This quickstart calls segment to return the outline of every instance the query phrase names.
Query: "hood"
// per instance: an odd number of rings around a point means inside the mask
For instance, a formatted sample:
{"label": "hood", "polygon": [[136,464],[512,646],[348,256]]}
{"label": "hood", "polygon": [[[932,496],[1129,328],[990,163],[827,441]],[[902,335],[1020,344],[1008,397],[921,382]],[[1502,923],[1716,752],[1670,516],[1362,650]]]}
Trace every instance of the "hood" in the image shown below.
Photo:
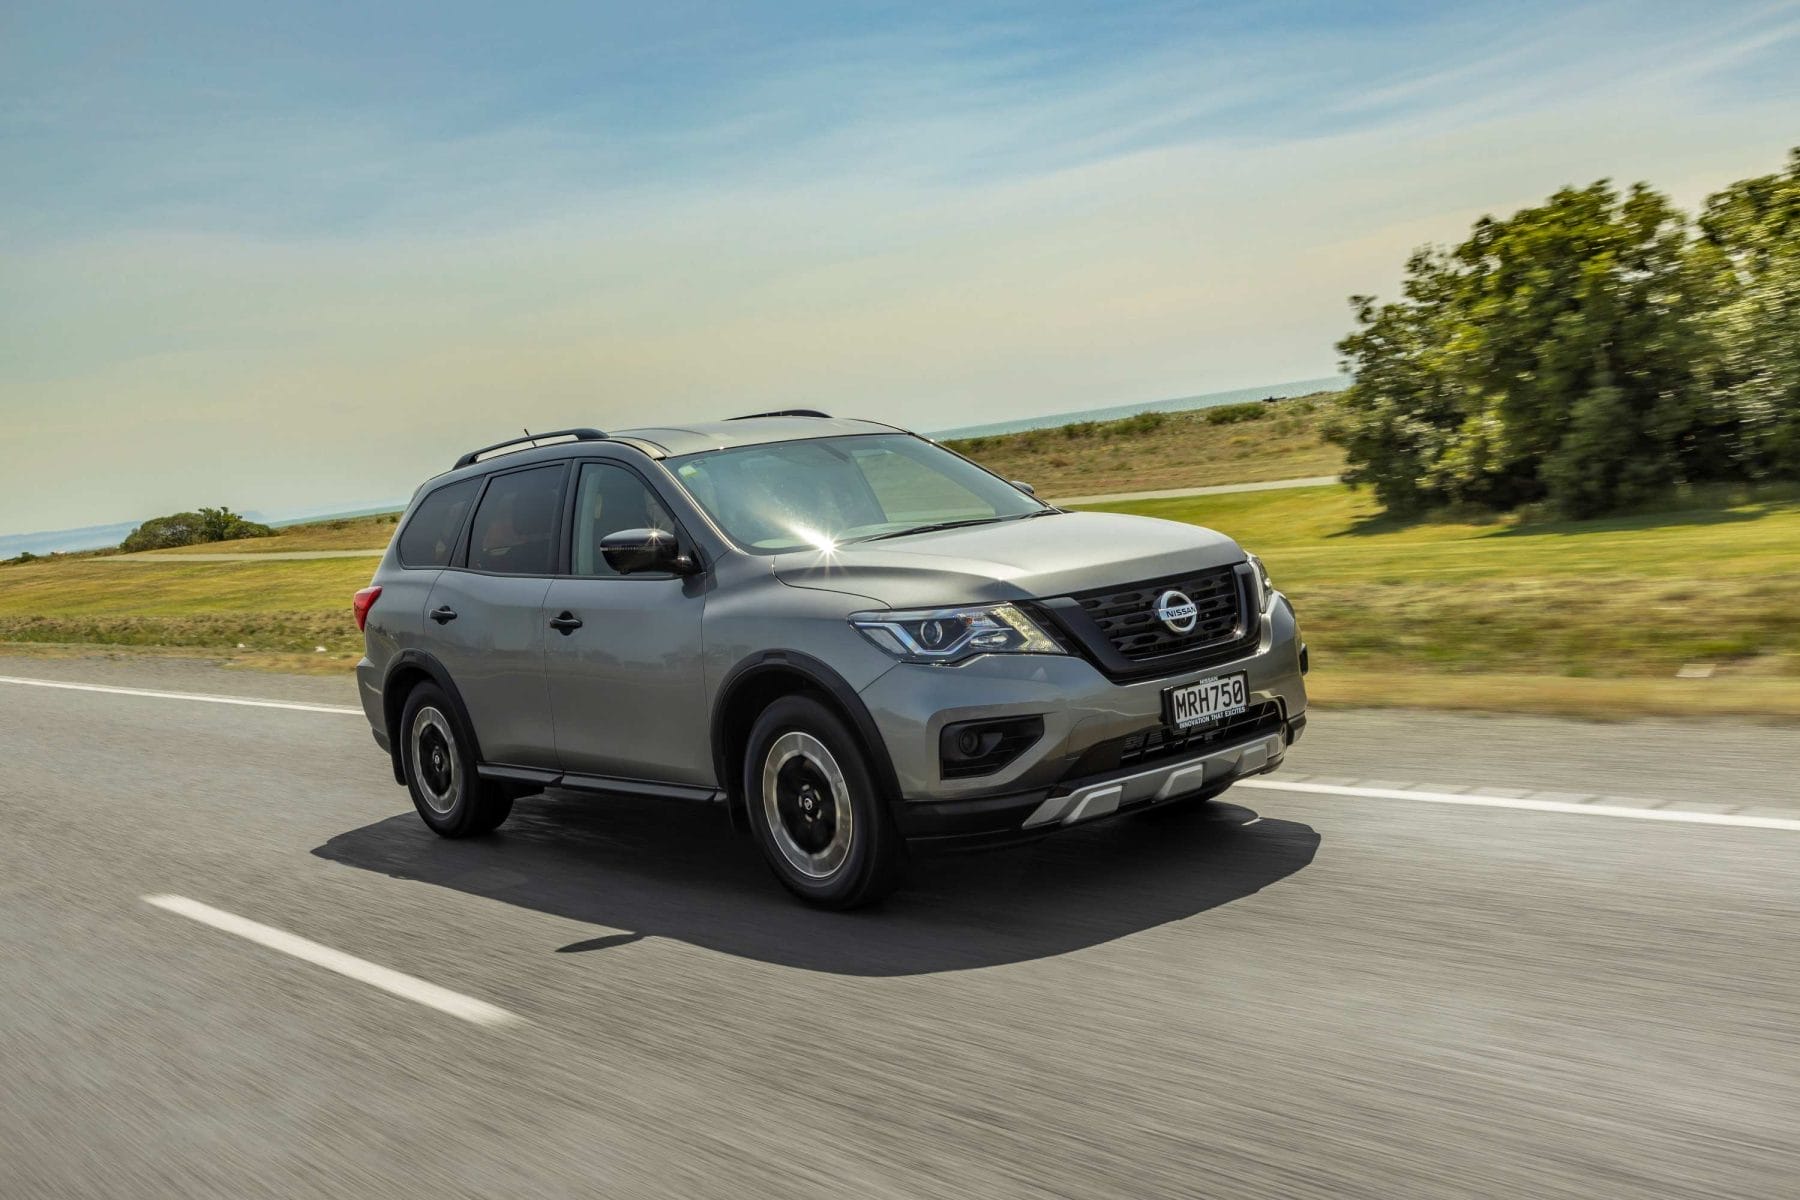
{"label": "hood", "polygon": [[1040,598],[1132,583],[1237,563],[1245,556],[1234,540],[1204,527],[1160,519],[1099,512],[1073,512],[846,545],[828,553],[809,549],[775,556],[773,573],[785,584],[862,595],[886,607],[901,609]]}

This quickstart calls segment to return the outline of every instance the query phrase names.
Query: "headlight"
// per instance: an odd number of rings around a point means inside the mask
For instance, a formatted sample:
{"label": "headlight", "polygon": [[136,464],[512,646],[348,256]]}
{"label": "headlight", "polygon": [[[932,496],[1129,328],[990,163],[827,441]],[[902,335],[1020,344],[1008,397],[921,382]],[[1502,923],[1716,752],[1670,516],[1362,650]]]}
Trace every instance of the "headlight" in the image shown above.
{"label": "headlight", "polygon": [[1247,552],[1247,559],[1253,570],[1253,577],[1256,582],[1257,594],[1254,598],[1256,602],[1256,608],[1259,613],[1267,610],[1275,591],[1274,586],[1264,563],[1257,555]]}
{"label": "headlight", "polygon": [[875,644],[902,661],[942,664],[954,663],[978,654],[1003,653],[1064,654],[1062,647],[1019,609],[1009,603],[966,608],[858,613],[851,616],[851,623]]}

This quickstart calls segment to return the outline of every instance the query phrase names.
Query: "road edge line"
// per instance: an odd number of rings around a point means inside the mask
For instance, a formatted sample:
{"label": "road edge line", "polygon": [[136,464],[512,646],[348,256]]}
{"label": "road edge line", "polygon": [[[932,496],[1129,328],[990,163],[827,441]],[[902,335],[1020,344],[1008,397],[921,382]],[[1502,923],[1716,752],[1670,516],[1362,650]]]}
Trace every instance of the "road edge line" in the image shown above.
{"label": "road edge line", "polygon": [[154,698],[321,713],[336,715],[362,715],[362,709],[350,706],[317,704],[304,702],[198,693],[178,692],[25,677],[0,676],[0,683],[146,698]]}
{"label": "road edge line", "polygon": [[1398,800],[1462,806],[1511,809],[1577,815],[1605,816],[1628,819],[1800,832],[1800,819],[1686,811],[1678,809],[1653,809],[1604,804],[1580,804],[1571,802],[1449,793],[1254,779],[1237,782],[1236,787],[1356,798]]}

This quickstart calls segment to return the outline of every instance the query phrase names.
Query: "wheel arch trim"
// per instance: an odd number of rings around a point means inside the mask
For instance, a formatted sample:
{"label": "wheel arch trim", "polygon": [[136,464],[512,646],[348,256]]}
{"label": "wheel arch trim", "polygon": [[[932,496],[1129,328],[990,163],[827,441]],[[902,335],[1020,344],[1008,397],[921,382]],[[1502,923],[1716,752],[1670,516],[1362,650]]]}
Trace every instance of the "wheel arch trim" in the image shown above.
{"label": "wheel arch trim", "polygon": [[787,650],[764,650],[741,660],[727,673],[716,694],[710,721],[711,743],[716,777],[730,802],[734,823],[743,818],[742,765],[730,763],[727,717],[735,700],[746,686],[772,675],[797,676],[826,696],[830,703],[844,716],[869,760],[868,765],[881,799],[891,806],[900,795],[896,773],[879,729],[857,691],[828,664],[803,652]]}
{"label": "wheel arch trim", "polygon": [[478,763],[483,762],[478,739],[461,694],[444,665],[428,652],[410,648],[400,652],[388,663],[383,673],[382,698],[384,721],[389,738],[389,748],[396,780],[404,786],[403,742],[399,728],[404,706],[404,693],[398,695],[393,685],[396,678],[404,673],[420,673],[430,679],[450,700],[459,736],[466,738],[474,759]]}

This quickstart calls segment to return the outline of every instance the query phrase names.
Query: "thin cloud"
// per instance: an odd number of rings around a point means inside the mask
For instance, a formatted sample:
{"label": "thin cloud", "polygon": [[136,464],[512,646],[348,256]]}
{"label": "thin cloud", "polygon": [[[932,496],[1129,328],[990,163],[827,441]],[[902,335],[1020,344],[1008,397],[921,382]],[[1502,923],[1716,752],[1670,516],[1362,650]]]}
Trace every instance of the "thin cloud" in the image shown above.
{"label": "thin cloud", "polygon": [[[618,93],[564,97],[497,117],[499,86],[485,75],[435,113],[339,98],[232,112],[121,117],[130,145],[29,160],[0,208],[0,408],[14,453],[0,495],[0,529],[49,528],[217,501],[272,511],[405,491],[460,450],[516,427],[688,419],[803,402],[934,427],[1330,374],[1350,292],[1389,291],[1414,244],[1457,237],[1471,219],[1601,175],[1666,183],[1690,203],[1705,188],[1778,166],[1791,137],[1795,82],[1749,96],[1727,77],[1785,51],[1792,5],[1726,18],[1671,10],[1613,38],[1614,8],[1501,11],[1418,23],[1409,42],[1380,29],[1234,28],[1156,40],[1134,26],[1084,53],[1020,25],[821,36],[754,45],[676,119],[631,120]],[[135,94],[100,80],[77,102],[52,98],[13,123],[78,135],[83,112],[127,106]],[[1533,29],[1499,42],[1481,30]],[[78,458],[88,485],[65,487]]]}

